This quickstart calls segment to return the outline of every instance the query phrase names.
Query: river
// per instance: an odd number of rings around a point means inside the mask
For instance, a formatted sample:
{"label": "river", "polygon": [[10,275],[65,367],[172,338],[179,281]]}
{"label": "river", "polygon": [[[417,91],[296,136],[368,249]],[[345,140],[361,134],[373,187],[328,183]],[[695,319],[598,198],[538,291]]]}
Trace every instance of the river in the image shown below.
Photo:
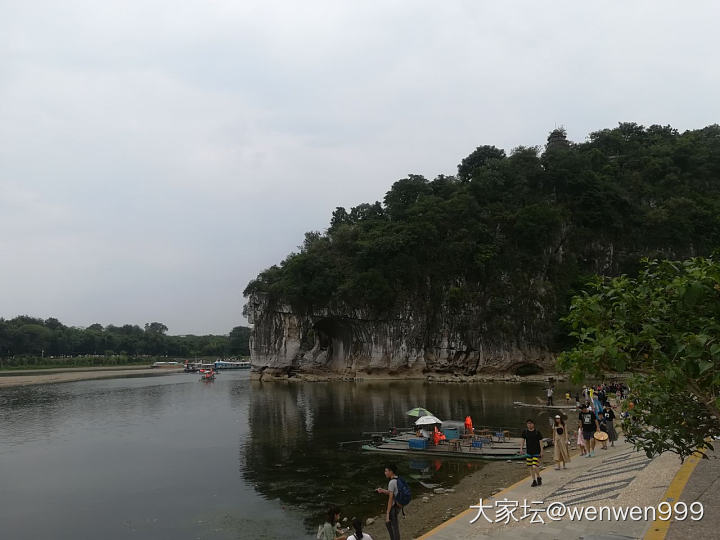
{"label": "river", "polygon": [[[382,466],[389,458],[361,452],[356,444],[340,448],[338,442],[359,439],[362,431],[383,431],[392,425],[408,426],[405,410],[422,405],[443,419],[462,419],[470,413],[476,424],[521,427],[530,411],[512,407],[514,400],[535,402],[543,393],[543,386],[528,384],[449,384],[413,381],[350,383],[262,383],[250,380],[247,372],[222,372],[213,383],[199,383],[197,375],[179,374],[146,378],[128,378],[0,389],[0,520],[3,538],[16,539],[212,539],[313,538],[326,502],[341,504],[344,516],[374,516],[382,510],[384,499],[372,490],[385,483]],[[408,477],[415,498],[424,492],[417,479],[449,487],[484,463],[395,459],[403,475]],[[548,424],[545,417],[537,422],[541,429]]]}

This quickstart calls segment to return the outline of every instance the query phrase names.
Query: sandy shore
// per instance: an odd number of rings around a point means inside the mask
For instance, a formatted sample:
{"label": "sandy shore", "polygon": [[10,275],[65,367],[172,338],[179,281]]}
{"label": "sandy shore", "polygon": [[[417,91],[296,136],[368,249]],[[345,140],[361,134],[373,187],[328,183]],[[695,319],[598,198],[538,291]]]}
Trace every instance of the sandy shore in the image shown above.
{"label": "sandy shore", "polygon": [[35,371],[27,370],[20,372],[4,372],[0,378],[0,388],[41,384],[50,384],[85,380],[148,376],[156,376],[182,372],[182,368],[158,368],[152,369],[148,367],[136,366],[119,366],[117,367],[89,368],[55,369],[39,370]]}

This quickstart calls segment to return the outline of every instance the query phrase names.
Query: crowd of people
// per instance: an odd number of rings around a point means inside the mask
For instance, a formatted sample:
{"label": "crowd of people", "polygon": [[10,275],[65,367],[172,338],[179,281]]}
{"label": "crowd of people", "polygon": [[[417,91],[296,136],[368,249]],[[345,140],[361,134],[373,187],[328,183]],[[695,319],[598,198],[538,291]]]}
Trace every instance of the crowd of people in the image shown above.
{"label": "crowd of people", "polygon": [[[604,383],[593,386],[585,386],[575,393],[575,404],[578,410],[577,446],[581,455],[591,459],[595,455],[596,441],[600,441],[600,449],[607,450],[609,441],[611,447],[619,439],[613,423],[617,417],[608,396],[614,393],[618,401],[627,396],[628,388],[624,383],[613,382],[608,384]],[[397,467],[391,463],[385,467],[384,474],[389,483],[387,489],[378,487],[376,493],[387,496],[387,503],[384,517],[390,540],[400,540],[398,516],[404,511],[403,489],[407,489],[405,483],[397,474]],[[537,429],[533,419],[528,419],[521,436],[520,453],[525,453],[526,463],[530,470],[532,479],[532,487],[541,486],[540,465],[544,454],[542,433]],[[353,519],[352,530],[344,531],[340,524],[340,508],[333,506],[328,509],[327,520],[318,528],[317,540],[372,540],[371,536],[362,530],[362,519]],[[555,466],[556,470],[566,469],[571,460],[569,453],[572,440],[567,423],[568,418],[558,413],[552,420],[551,429]],[[428,439],[440,435],[436,426],[433,432],[420,428],[418,435]],[[553,406],[554,389],[550,386],[546,392],[548,405]],[[572,397],[570,392],[566,392],[564,396],[568,405]],[[466,429],[469,420],[469,416],[466,420]],[[469,429],[472,431],[471,419]]]}
{"label": "crowd of people", "polygon": [[[575,405],[578,411],[578,425],[576,441],[581,456],[591,458],[595,456],[596,443],[599,443],[601,450],[607,450],[609,441],[611,448],[618,438],[614,423],[617,416],[609,398],[609,394],[614,394],[618,402],[627,396],[628,386],[620,381],[595,385],[586,385],[575,393]],[[543,453],[542,442],[544,437],[536,427],[533,419],[527,419],[526,428],[522,433],[521,454],[525,449],[527,466],[531,469],[532,487],[542,485],[542,479],[539,472]],[[567,424],[567,418],[558,413],[551,421],[552,438],[555,466],[556,470],[565,469],[570,461],[569,451],[572,441]],[[550,386],[546,390],[547,406],[553,406],[554,387]],[[570,392],[565,392],[566,404],[570,404],[572,396]]]}

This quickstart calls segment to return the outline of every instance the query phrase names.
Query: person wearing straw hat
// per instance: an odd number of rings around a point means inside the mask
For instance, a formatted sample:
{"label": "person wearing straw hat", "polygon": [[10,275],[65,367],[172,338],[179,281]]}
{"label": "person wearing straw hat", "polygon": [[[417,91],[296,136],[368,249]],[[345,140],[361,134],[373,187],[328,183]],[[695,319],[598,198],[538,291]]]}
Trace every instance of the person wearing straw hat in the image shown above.
{"label": "person wearing straw hat", "polygon": [[603,412],[602,411],[598,413],[598,420],[600,433],[593,436],[600,441],[602,450],[607,450],[607,439],[608,441],[607,426],[606,420]]}
{"label": "person wearing straw hat", "polygon": [[567,429],[564,419],[559,415],[554,416],[554,422],[552,427],[553,431],[554,459],[556,463],[555,470],[560,470],[560,465],[562,462],[562,468],[565,469],[567,464],[570,460],[568,448],[569,443]]}
{"label": "person wearing straw hat", "polygon": [[609,402],[605,406],[603,413],[605,418],[607,431],[611,445],[614,446],[614,442],[618,439],[617,433],[614,427],[614,421],[616,416]]}

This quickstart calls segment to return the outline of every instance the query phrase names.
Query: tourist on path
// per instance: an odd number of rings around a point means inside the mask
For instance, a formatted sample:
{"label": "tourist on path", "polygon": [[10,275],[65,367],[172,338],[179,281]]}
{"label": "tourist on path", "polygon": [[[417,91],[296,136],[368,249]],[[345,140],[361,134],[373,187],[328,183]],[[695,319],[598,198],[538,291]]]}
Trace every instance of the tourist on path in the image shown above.
{"label": "tourist on path", "polygon": [[539,474],[539,469],[540,461],[543,456],[543,450],[541,441],[543,437],[541,433],[535,429],[535,425],[533,419],[528,419],[526,423],[527,428],[522,433],[522,439],[519,453],[523,454],[523,447],[527,446],[526,463],[530,468],[533,481],[531,487],[542,485],[542,479]]}
{"label": "tourist on path", "polygon": [[[607,433],[607,428],[606,419],[602,411],[598,413],[598,421],[599,427],[601,432]],[[601,441],[601,449],[607,450],[607,439]]]}
{"label": "tourist on path", "polygon": [[580,455],[582,456],[586,454],[586,450],[585,439],[584,441],[583,435],[582,426],[578,426],[577,437],[577,444],[578,448],[580,451]]}
{"label": "tourist on path", "polygon": [[587,452],[586,457],[594,457],[595,442],[594,435],[595,432],[600,430],[599,424],[596,416],[587,402],[583,407],[582,411],[579,415],[579,419],[581,424],[583,436]]}
{"label": "tourist on path", "polygon": [[553,404],[553,388],[551,387],[550,386],[547,390],[547,405],[552,406]]}
{"label": "tourist on path", "polygon": [[331,506],[328,510],[327,521],[322,525],[318,531],[317,536],[318,540],[346,540],[347,536],[336,536],[336,525],[339,521],[340,515],[340,509],[335,506]]}
{"label": "tourist on path", "polygon": [[614,447],[614,443],[618,438],[617,432],[614,427],[614,421],[616,416],[609,403],[607,403],[604,409],[607,431],[611,445]]}
{"label": "tourist on path", "polygon": [[362,528],[362,521],[357,518],[353,520],[352,525],[354,530],[354,534],[348,536],[348,540],[373,540],[371,536],[367,533],[363,533]]}
{"label": "tourist on path", "polygon": [[390,540],[400,540],[398,516],[401,510],[396,501],[398,493],[397,470],[395,464],[387,464],[384,471],[385,476],[388,480],[388,489],[377,487],[376,492],[388,495],[388,500],[386,509],[385,522],[387,528],[390,536]]}
{"label": "tourist on path", "polygon": [[565,469],[567,464],[570,460],[568,448],[568,435],[566,426],[564,421],[560,415],[556,415],[554,419],[553,430],[554,459],[556,463],[556,470],[560,470],[560,466],[562,462],[562,468]]}

